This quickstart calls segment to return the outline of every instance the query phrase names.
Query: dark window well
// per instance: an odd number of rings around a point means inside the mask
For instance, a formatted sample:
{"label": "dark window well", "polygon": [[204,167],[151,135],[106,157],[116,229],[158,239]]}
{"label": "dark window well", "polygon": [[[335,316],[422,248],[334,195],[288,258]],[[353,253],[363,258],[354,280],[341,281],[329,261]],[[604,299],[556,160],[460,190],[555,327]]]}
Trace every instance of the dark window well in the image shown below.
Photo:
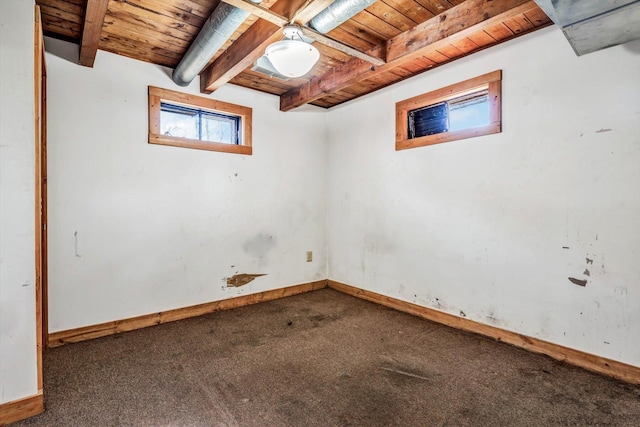
{"label": "dark window well", "polygon": [[408,133],[409,139],[429,135],[445,132],[449,130],[448,115],[448,107],[446,102],[441,103],[409,111],[408,116]]}

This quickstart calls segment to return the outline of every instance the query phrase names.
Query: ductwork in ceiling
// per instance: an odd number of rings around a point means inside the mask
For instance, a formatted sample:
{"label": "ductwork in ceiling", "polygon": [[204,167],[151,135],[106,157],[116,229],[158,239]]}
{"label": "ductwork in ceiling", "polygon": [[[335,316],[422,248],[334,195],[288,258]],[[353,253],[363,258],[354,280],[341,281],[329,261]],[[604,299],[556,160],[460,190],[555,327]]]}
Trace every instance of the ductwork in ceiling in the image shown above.
{"label": "ductwork in ceiling", "polygon": [[[220,2],[216,8],[207,20],[191,45],[173,72],[172,78],[175,83],[180,86],[188,86],[193,80],[202,70],[216,53],[240,26],[249,15],[250,13],[223,2]],[[254,3],[259,4],[263,0],[250,0]]]}
{"label": "ductwork in ceiling", "polygon": [[319,32],[324,34],[332,30],[369,6],[378,0],[337,0],[315,16],[309,23],[309,26]]}
{"label": "ductwork in ceiling", "polygon": [[625,43],[632,40],[640,39],[640,0],[535,0],[540,7],[553,21],[557,25],[562,28],[563,32],[578,56],[597,51],[609,47]]}

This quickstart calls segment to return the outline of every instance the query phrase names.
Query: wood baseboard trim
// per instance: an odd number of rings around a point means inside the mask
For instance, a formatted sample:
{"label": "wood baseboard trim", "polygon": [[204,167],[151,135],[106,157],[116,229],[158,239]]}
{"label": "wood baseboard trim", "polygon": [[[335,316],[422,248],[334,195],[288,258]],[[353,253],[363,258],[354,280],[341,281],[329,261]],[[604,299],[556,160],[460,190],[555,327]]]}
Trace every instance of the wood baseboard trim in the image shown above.
{"label": "wood baseboard trim", "polygon": [[338,282],[328,279],[328,287],[341,292],[435,322],[458,329],[475,333],[525,349],[529,351],[546,355],[554,359],[561,361],[595,372],[619,379],[634,384],[640,384],[640,367],[630,365],[531,337],[432,309]]}
{"label": "wood baseboard trim", "polygon": [[44,408],[43,392],[40,389],[37,394],[17,400],[1,404],[0,405],[0,426],[4,426],[11,423],[37,415],[43,412]]}
{"label": "wood baseboard trim", "polygon": [[48,347],[54,347],[134,330],[198,316],[214,312],[236,308],[291,296],[320,289],[327,287],[327,280],[316,281],[237,297],[176,309],[130,318],[62,331],[49,334]]}

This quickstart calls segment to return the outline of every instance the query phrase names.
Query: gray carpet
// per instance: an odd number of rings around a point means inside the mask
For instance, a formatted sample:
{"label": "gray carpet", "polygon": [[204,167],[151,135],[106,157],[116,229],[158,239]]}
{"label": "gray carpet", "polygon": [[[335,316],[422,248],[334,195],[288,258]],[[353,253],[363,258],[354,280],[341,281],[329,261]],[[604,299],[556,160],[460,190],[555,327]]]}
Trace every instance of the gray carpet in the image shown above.
{"label": "gray carpet", "polygon": [[436,324],[326,289],[301,295],[48,350],[45,354],[45,413],[15,426],[568,426],[640,426],[640,386],[627,384],[495,341]]}

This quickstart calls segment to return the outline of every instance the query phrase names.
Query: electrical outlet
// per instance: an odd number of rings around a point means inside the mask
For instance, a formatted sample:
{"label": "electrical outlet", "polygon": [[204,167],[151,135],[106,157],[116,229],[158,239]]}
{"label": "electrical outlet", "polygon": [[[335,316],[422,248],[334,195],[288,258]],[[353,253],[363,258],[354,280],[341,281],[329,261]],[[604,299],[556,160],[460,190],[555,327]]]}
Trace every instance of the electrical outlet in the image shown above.
{"label": "electrical outlet", "polygon": [[311,251],[307,251],[306,254],[306,261],[308,262],[312,262],[313,258],[313,252]]}

